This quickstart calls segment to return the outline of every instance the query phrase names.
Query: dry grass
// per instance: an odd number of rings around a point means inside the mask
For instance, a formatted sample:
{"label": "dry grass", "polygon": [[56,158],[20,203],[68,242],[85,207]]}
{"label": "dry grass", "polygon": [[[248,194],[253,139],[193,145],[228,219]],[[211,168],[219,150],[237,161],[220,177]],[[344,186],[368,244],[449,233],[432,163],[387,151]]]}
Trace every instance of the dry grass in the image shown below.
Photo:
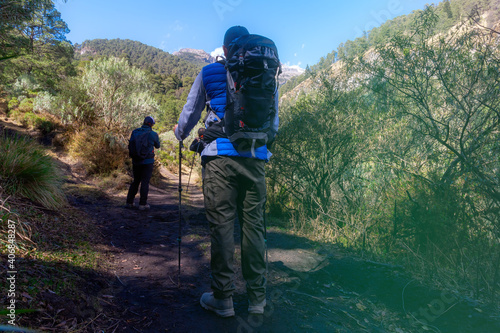
{"label": "dry grass", "polygon": [[128,190],[129,184],[132,180],[131,176],[122,172],[117,169],[110,174],[106,176],[100,177],[97,181],[97,185],[98,187],[114,193]]}
{"label": "dry grass", "polygon": [[8,203],[7,202],[8,198],[2,199],[2,192],[0,186],[0,232],[1,236],[0,240],[0,244],[2,244],[2,248],[5,248],[9,245],[8,241],[9,225],[10,224],[14,227],[15,237],[16,252],[25,253],[29,252],[35,245],[31,238],[32,236],[32,229],[29,223],[21,221],[18,214],[12,211]]}
{"label": "dry grass", "polygon": [[96,127],[90,127],[82,131],[73,132],[69,146],[69,151],[70,155],[79,158],[83,163],[88,174],[98,174],[105,175],[117,170],[123,170],[128,159],[128,151],[124,138],[109,132],[102,128]]}

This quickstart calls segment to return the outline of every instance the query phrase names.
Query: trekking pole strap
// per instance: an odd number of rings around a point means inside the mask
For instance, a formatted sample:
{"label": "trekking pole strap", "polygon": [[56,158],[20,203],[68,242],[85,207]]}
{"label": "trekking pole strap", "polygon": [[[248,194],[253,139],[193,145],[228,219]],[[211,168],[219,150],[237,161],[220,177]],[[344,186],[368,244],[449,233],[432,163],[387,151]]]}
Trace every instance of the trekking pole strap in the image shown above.
{"label": "trekking pole strap", "polygon": [[192,172],[193,170],[196,154],[196,151],[193,155],[190,171],[188,181],[186,188],[186,192],[190,191],[189,190],[190,181]]}

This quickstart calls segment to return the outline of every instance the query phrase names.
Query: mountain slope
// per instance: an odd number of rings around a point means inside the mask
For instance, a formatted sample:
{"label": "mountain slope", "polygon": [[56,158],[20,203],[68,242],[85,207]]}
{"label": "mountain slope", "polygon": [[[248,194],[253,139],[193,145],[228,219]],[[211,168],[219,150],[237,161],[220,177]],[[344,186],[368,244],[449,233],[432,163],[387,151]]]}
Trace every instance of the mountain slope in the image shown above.
{"label": "mountain slope", "polygon": [[123,57],[128,58],[131,64],[142,69],[158,74],[169,75],[174,74],[181,79],[188,77],[196,77],[202,65],[196,63],[171,54],[162,50],[139,42],[126,39],[114,39],[110,40],[106,39],[95,39],[86,41],[81,44],[75,44],[75,58],[78,60],[89,60],[96,57],[106,56]]}
{"label": "mountain slope", "polygon": [[[370,49],[377,46],[388,44],[392,37],[401,34],[405,34],[416,21],[421,10],[417,10],[407,15],[403,15],[387,21],[380,26],[369,31],[365,35],[354,40],[348,40],[323,58],[315,65],[311,66],[311,72],[315,73],[330,72],[336,68],[335,64],[341,60],[351,59],[356,57],[362,55]],[[485,27],[495,29],[495,25],[500,19],[500,0],[446,0],[440,2],[436,5],[431,5],[436,8],[437,18],[437,24],[434,33],[436,34],[448,32],[451,28],[466,18],[476,11],[481,14],[481,24]],[[283,87],[282,92],[286,93],[290,96],[297,96],[302,92],[307,92],[311,87],[311,79],[307,83],[307,77],[302,75]]]}
{"label": "mountain slope", "polygon": [[[82,44],[75,44],[75,58],[78,60],[89,60],[96,57],[105,56],[124,57],[128,59],[132,65],[158,74],[169,75],[174,74],[181,79],[188,77],[195,77],[203,66],[215,62],[216,59],[204,50],[185,48],[171,54],[160,49],[135,41],[130,40],[114,39],[110,40],[104,39],[85,40]],[[291,66],[283,65],[283,72],[280,78],[280,85],[284,84],[292,78],[303,73],[303,69],[296,66]]]}
{"label": "mountain slope", "polygon": [[215,62],[216,59],[212,56],[203,50],[194,49],[188,48],[184,48],[172,54],[175,56],[177,56],[187,61],[196,65],[202,66]]}

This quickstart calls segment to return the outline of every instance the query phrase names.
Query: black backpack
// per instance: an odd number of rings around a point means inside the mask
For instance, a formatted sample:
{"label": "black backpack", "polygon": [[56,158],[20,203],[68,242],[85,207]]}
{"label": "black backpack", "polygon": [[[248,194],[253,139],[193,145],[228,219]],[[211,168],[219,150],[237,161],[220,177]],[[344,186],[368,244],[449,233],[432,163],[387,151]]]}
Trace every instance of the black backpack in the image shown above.
{"label": "black backpack", "polygon": [[151,147],[149,141],[149,135],[151,131],[147,131],[142,129],[143,128],[138,128],[133,131],[130,139],[128,147],[129,151],[129,156],[133,159],[138,160],[142,160],[146,159],[151,152]]}
{"label": "black backpack", "polygon": [[278,76],[281,72],[281,67],[276,46],[273,41],[268,38],[257,35],[246,35],[237,39],[229,45],[228,53],[225,65],[227,72],[226,105],[224,120],[224,132],[238,151],[250,151],[261,146],[271,143],[275,135],[271,128],[276,112],[275,105],[278,83]]}

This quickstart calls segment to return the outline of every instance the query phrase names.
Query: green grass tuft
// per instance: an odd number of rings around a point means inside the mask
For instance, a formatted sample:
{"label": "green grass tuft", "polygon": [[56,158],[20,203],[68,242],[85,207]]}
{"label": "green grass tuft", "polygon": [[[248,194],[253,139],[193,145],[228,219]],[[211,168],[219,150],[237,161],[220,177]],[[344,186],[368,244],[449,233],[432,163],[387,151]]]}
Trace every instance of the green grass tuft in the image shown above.
{"label": "green grass tuft", "polygon": [[40,204],[44,207],[51,209],[56,209],[62,207],[66,202],[64,194],[61,189],[62,179],[53,160],[48,156],[40,146],[30,139],[26,137],[16,136],[8,136],[4,134],[0,136],[0,185],[7,194],[24,197]]}

